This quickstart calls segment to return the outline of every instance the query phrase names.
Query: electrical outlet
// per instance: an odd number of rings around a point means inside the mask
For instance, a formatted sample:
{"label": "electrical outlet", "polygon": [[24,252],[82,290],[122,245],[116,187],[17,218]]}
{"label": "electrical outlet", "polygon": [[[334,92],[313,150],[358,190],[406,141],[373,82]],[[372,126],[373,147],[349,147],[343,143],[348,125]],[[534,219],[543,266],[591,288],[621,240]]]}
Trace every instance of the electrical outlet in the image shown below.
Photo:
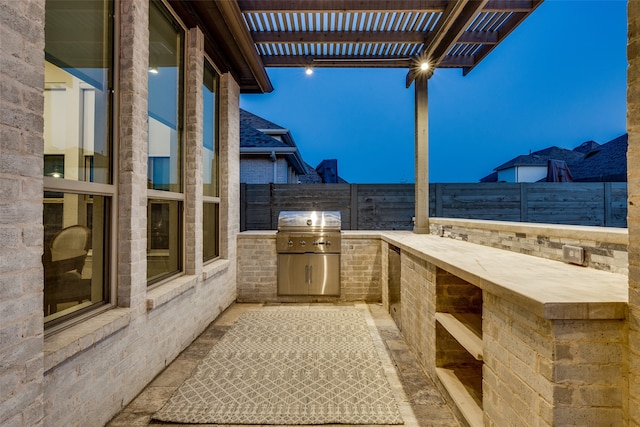
{"label": "electrical outlet", "polygon": [[580,265],[584,265],[584,250],[582,247],[567,245],[562,245],[563,255],[563,260],[570,263]]}

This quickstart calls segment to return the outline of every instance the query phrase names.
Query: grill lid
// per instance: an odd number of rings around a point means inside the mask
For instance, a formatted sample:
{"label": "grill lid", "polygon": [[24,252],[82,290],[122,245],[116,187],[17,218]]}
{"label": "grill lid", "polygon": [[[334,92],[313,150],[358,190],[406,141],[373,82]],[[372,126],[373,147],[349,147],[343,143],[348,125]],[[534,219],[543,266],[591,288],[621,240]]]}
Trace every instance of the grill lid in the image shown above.
{"label": "grill lid", "polygon": [[337,230],[341,229],[341,211],[281,211],[278,218],[278,230]]}

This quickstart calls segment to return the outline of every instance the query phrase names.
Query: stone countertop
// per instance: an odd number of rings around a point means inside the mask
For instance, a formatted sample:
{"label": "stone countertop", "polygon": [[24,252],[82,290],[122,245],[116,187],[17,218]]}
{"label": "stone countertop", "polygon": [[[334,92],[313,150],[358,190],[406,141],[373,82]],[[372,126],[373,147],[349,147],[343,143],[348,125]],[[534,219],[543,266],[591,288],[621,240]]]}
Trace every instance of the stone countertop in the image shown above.
{"label": "stone countertop", "polygon": [[551,319],[622,319],[626,318],[628,299],[628,279],[626,275],[616,274],[480,245],[426,234],[416,234],[410,231],[380,231],[380,235],[382,239],[439,267],[481,288],[485,291],[511,301],[544,318]]}

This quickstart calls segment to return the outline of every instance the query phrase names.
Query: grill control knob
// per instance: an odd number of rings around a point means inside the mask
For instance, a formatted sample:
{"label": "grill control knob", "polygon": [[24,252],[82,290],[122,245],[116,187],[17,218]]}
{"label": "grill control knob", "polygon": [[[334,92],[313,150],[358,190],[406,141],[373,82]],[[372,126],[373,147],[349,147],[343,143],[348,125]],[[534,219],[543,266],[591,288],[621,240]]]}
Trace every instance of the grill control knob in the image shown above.
{"label": "grill control knob", "polygon": [[288,241],[288,246],[291,247],[293,246],[293,241],[291,240]]}
{"label": "grill control knob", "polygon": [[301,246],[305,246],[306,244],[307,243],[303,240],[301,240],[300,243]]}

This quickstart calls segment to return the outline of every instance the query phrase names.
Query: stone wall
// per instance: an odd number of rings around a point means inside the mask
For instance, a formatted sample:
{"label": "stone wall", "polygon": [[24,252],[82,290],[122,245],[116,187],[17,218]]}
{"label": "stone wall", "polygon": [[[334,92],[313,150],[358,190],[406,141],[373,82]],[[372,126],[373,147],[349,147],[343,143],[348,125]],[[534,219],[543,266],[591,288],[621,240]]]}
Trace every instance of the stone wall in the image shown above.
{"label": "stone wall", "polygon": [[628,234],[626,229],[580,226],[560,225],[494,221],[435,218],[430,218],[430,233],[445,237],[554,260],[562,261],[562,245],[570,245],[583,247],[585,255],[585,266],[601,270],[624,274],[628,274],[628,259],[627,252]]}
{"label": "stone wall", "polygon": [[43,399],[43,270],[41,258],[43,246],[42,203],[43,134],[44,30],[44,0],[3,2],[0,13],[0,257],[0,426],[42,426],[45,403]]}
{"label": "stone wall", "polygon": [[628,41],[627,56],[629,64],[627,75],[628,82],[627,99],[627,130],[629,135],[627,156],[628,170],[628,200],[629,258],[629,364],[630,368],[629,385],[629,425],[640,425],[640,2],[628,1]]}
{"label": "stone wall", "polygon": [[494,295],[486,295],[484,304],[483,325],[483,338],[485,350],[484,387],[484,407],[486,424],[490,426],[515,425],[623,425],[624,367],[624,348],[626,329],[624,320],[552,320],[540,318]]}
{"label": "stone wall", "polygon": [[337,301],[358,301],[377,302],[381,301],[381,289],[380,285],[381,267],[381,250],[380,239],[367,234],[350,233],[342,235],[341,272],[341,293],[340,297],[330,296],[277,296],[277,272],[276,231],[256,232],[244,232],[238,235],[237,247],[238,251],[237,257],[238,277],[237,282],[238,294],[237,301],[242,302],[286,302]]}
{"label": "stone wall", "polygon": [[112,242],[117,245],[112,262],[113,290],[111,303],[61,330],[44,332],[42,255],[43,251],[42,196],[44,45],[44,0],[28,0],[20,2],[8,2],[0,9],[0,145],[0,333],[0,424],[4,426],[69,426],[104,425],[194,339],[217,316],[236,299],[236,236],[239,226],[239,86],[230,74],[222,75],[220,89],[221,198],[220,205],[221,257],[206,264],[202,262],[201,203],[200,151],[202,128],[198,90],[202,84],[203,37],[197,29],[189,32],[187,59],[186,113],[189,117],[185,135],[187,174],[185,189],[185,274],[148,288],[146,274],[147,152],[148,0],[132,0],[119,4],[119,83],[115,95],[118,99],[117,130],[118,210],[114,212]]}
{"label": "stone wall", "polygon": [[[470,393],[471,398],[483,406],[480,415],[487,426],[623,425],[626,402],[626,337],[627,323],[625,319],[562,319],[542,317],[527,306],[487,292],[433,264],[408,249],[401,252],[401,324],[402,334],[426,373],[431,376],[454,406],[465,399],[454,395],[437,379],[442,375],[440,369],[453,370]],[[476,360],[470,346],[465,348],[439,320],[443,313],[452,313],[477,322],[482,331],[482,360]],[[383,291],[383,306],[389,307],[388,292]],[[389,284],[382,282],[383,289]]]}

